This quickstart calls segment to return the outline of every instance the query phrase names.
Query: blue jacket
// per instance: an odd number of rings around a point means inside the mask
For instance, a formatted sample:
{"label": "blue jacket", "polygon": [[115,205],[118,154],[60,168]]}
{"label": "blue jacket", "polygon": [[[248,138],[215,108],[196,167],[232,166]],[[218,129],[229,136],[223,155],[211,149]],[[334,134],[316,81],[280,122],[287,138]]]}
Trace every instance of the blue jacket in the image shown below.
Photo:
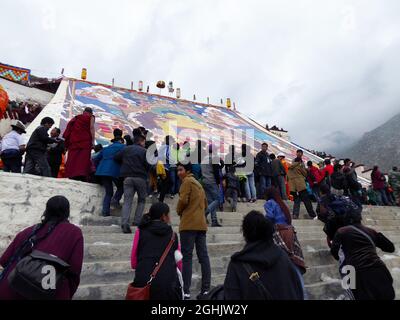
{"label": "blue jacket", "polygon": [[272,223],[277,224],[288,225],[288,222],[284,213],[281,208],[277,202],[273,200],[269,200],[264,204],[264,208],[266,213],[266,218],[271,219]]}
{"label": "blue jacket", "polygon": [[120,171],[121,165],[114,160],[114,156],[119,152],[125,148],[124,144],[116,142],[105,148],[95,157],[94,161],[98,163],[96,172],[96,176],[107,176],[117,178],[120,176]]}

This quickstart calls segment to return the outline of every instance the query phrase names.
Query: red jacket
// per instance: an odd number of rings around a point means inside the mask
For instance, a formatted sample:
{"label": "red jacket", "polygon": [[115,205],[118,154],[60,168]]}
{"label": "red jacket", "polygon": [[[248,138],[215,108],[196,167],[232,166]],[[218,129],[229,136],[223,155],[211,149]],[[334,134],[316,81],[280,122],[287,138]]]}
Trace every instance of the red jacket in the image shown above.
{"label": "red jacket", "polygon": [[310,167],[312,168],[308,168],[310,174],[307,176],[307,180],[311,188],[312,187],[316,184],[314,183],[319,184],[324,178],[324,176],[320,173],[319,169],[314,166]]}
{"label": "red jacket", "polygon": [[325,178],[327,173],[328,173],[329,177],[333,174],[334,170],[334,169],[333,165],[329,164],[331,165],[326,165],[320,172],[323,178]]}

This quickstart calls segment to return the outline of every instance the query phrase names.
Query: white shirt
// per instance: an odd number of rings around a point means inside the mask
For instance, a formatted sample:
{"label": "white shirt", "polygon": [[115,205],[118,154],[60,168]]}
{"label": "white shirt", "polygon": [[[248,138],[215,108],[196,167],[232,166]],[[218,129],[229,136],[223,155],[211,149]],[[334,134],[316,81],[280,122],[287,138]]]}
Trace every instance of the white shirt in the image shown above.
{"label": "white shirt", "polygon": [[19,147],[25,144],[22,135],[19,134],[15,131],[13,130],[6,135],[4,137],[1,144],[1,151],[10,150],[10,149],[15,150],[19,150]]}

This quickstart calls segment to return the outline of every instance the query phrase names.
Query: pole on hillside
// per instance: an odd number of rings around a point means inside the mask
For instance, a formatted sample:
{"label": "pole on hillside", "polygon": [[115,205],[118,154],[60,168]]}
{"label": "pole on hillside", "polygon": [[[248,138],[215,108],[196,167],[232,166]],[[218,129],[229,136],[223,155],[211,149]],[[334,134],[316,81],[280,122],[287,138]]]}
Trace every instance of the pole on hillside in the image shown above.
{"label": "pole on hillside", "polygon": [[133,90],[133,87],[134,85],[133,81],[131,81],[131,90]]}

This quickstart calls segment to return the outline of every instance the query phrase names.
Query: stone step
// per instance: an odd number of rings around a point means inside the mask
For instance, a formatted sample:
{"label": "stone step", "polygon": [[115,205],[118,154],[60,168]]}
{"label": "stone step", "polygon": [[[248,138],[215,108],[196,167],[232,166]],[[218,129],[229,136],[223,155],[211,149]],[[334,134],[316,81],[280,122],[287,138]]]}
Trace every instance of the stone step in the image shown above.
{"label": "stone step", "polygon": [[[130,258],[132,247],[132,243],[116,244],[112,244],[105,242],[100,242],[93,244],[86,244],[84,252],[84,260],[88,262],[92,262],[98,260],[120,260],[126,258]],[[229,255],[229,256],[243,248],[243,244],[239,242],[222,242],[220,243],[208,243],[208,248],[209,256]]]}
{"label": "stone step", "polygon": [[[105,241],[103,239],[107,239],[105,242],[112,244],[132,244],[133,238],[133,234],[128,234],[118,233],[114,234],[110,237],[107,237],[107,234],[89,234],[85,235],[85,243],[92,244]],[[326,238],[324,234],[321,230],[320,232],[297,232],[298,238],[303,247],[309,245],[313,247],[322,248],[327,247]],[[233,242],[243,242],[243,236],[240,232],[234,233],[223,233],[224,231],[222,227],[221,230],[218,230],[213,229],[213,231],[207,234],[207,243]],[[384,233],[392,242],[396,243],[400,243],[400,235],[397,233],[389,232]],[[217,233],[219,231],[222,233]]]}
{"label": "stone step", "polygon": [[[382,219],[380,220],[400,219],[400,208],[396,208],[392,209],[389,207],[383,207],[379,210],[373,209],[364,209],[362,214],[363,218]],[[265,212],[263,203],[259,203],[257,204],[253,204],[251,208],[240,206],[237,208],[237,212],[231,212],[229,208],[225,208],[224,212],[218,211],[217,214],[218,216],[223,217],[238,217],[243,218],[249,211],[254,210],[259,211],[263,213]],[[112,211],[112,216],[121,216],[121,209],[116,209]],[[308,214],[304,207],[301,207],[300,212],[300,216],[308,216]],[[176,207],[170,207],[171,213],[172,216],[176,216]],[[148,212],[150,206],[145,207],[145,212]],[[291,213],[292,211],[291,207],[290,209]]]}
{"label": "stone step", "polygon": [[[91,217],[83,220],[80,225],[83,226],[103,226],[120,225],[120,218],[116,217]],[[374,228],[378,227],[376,226],[382,227],[391,226],[400,227],[400,219],[384,220],[365,219],[365,224]],[[304,226],[318,226],[323,228],[323,223],[317,220],[303,219],[295,220],[294,219],[293,224],[296,228]],[[219,222],[224,226],[233,226],[240,227],[242,224],[242,219],[238,217],[225,217],[223,218],[219,218]],[[179,219],[177,216],[173,216],[171,220],[172,220],[172,225],[175,226],[179,225]]]}
{"label": "stone step", "polygon": [[[110,283],[103,283],[80,285],[74,297],[74,300],[124,300],[129,283],[131,283],[133,278],[126,281],[122,281]],[[201,277],[194,274],[192,278],[192,283],[191,290],[193,299],[200,292],[201,288]],[[211,283],[212,287],[214,287],[224,283],[225,275],[214,275],[211,279]]]}
{"label": "stone step", "polygon": [[[111,283],[123,281],[128,282],[134,280],[134,272],[131,268],[129,259],[125,261],[101,261],[86,263],[84,263],[81,276],[81,285],[100,283]],[[338,267],[335,263],[330,265],[318,266],[309,267],[304,277],[305,284],[309,284],[321,281],[326,277],[335,278],[339,278]],[[225,275],[230,261],[229,255],[224,257],[214,257],[210,258],[210,262],[213,274],[216,275],[221,276]],[[193,274],[197,276],[201,274],[201,267],[196,257],[193,260]]]}
{"label": "stone step", "polygon": [[312,284],[305,286],[309,300],[346,300],[345,292],[342,287],[341,281],[338,279],[329,279],[331,280],[322,281]]}
{"label": "stone step", "polygon": [[[121,233],[121,229],[119,225],[99,226],[92,226],[80,226],[85,236],[93,234],[114,234]],[[209,228],[208,234],[222,233],[226,234],[233,233],[241,233],[241,226],[224,226],[221,228]],[[323,224],[318,225],[309,225],[297,226],[296,229],[297,232],[323,232]],[[400,235],[400,226],[375,226],[365,225],[371,227],[372,227],[378,231],[386,233],[386,232],[391,231],[397,232],[398,235]],[[173,226],[175,232],[179,231],[179,226]],[[134,228],[131,229],[134,230]]]}
{"label": "stone step", "polygon": [[[86,245],[84,256],[85,262],[108,261],[118,261],[128,259],[130,259],[132,244],[123,244],[115,245],[103,243],[99,243],[95,245]],[[303,247],[303,252],[306,263],[309,267],[323,265],[338,264],[331,255],[329,249],[317,249],[310,246]],[[226,242],[224,243],[208,243],[208,250],[210,258],[217,257],[229,257],[236,252],[242,250],[244,244],[239,242]]]}
{"label": "stone step", "polygon": [[[129,282],[123,281],[107,284],[93,284],[83,285],[79,287],[74,297],[74,300],[124,300]],[[341,280],[330,280],[332,281],[320,282],[306,286],[307,295],[310,300],[331,300],[344,299],[344,292],[341,286]],[[199,291],[200,287],[200,278],[195,276],[192,278],[192,298],[194,298]],[[216,277],[212,276],[212,285],[213,287],[224,283],[225,276],[218,276]]]}

